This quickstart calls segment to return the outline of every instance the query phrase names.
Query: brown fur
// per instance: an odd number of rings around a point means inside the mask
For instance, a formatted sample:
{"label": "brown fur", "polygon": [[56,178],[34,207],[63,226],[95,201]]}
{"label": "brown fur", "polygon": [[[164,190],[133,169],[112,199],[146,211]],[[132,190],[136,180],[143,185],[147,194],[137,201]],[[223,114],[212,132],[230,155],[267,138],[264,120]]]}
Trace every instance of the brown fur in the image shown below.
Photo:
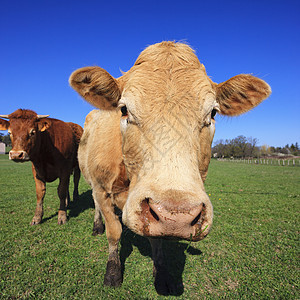
{"label": "brown fur", "polygon": [[36,213],[31,223],[33,225],[41,222],[43,214],[43,201],[46,189],[46,182],[51,182],[59,178],[58,194],[60,199],[60,207],[58,217],[58,223],[62,224],[66,222],[66,206],[69,195],[68,186],[69,188],[69,178],[74,169],[74,191],[73,196],[78,198],[78,184],[80,176],[80,172],[77,159],[77,152],[79,143],[83,130],[79,125],[72,123],[68,123],[52,118],[43,118],[39,119],[37,114],[30,110],[19,109],[8,116],[9,121],[6,121],[6,128],[11,133],[12,149],[9,157],[15,161],[22,162],[28,160],[32,161],[32,169],[36,185],[37,203]]}
{"label": "brown fur", "polygon": [[[113,286],[119,285],[121,281],[117,247],[121,234],[120,223],[113,210],[116,204],[123,212],[122,221],[137,234],[153,237],[178,237],[197,241],[203,239],[209,232],[212,225],[213,211],[211,203],[204,189],[203,183],[206,178],[211,155],[211,144],[213,139],[215,122],[211,116],[215,110],[225,115],[233,116],[246,112],[257,105],[270,94],[271,88],[263,81],[250,75],[238,75],[221,84],[216,84],[207,76],[206,71],[191,48],[185,44],[170,42],[163,42],[148,47],[140,54],[132,68],[117,79],[112,77],[104,70],[98,67],[88,67],[77,70],[70,76],[70,85],[89,102],[102,110],[91,112],[87,117],[83,135],[79,149],[79,159],[81,170],[93,189],[95,208],[94,230],[102,234],[101,219],[101,212],[105,220],[107,237],[109,244],[109,258],[104,283]],[[159,243],[152,241],[154,265],[156,270],[165,270]],[[113,108],[118,104],[127,108],[127,114],[122,115]],[[118,196],[115,192],[115,186],[121,184],[123,191]],[[172,283],[168,278],[162,286],[171,289]]]}
{"label": "brown fur", "polygon": [[17,110],[9,115],[8,115],[10,120],[13,119],[35,119],[37,118],[37,114],[34,111],[30,110],[19,109]]}

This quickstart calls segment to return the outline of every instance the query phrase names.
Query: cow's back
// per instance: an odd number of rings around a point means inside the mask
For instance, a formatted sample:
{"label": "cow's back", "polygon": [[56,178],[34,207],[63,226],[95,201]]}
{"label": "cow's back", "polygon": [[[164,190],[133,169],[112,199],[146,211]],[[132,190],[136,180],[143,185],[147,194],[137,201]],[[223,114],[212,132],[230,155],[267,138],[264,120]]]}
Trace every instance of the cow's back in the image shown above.
{"label": "cow's back", "polygon": [[80,142],[81,137],[83,133],[83,130],[81,126],[75,123],[70,122],[66,123],[70,126],[73,132],[74,140],[75,140],[75,144],[78,146]]}
{"label": "cow's back", "polygon": [[84,126],[84,131],[79,145],[78,154],[79,166],[86,180],[92,187],[96,184],[102,186],[107,192],[111,192],[112,183],[117,179],[120,173],[120,166],[122,163],[121,135],[120,130],[120,113],[113,111],[106,111],[94,110],[87,115]]}

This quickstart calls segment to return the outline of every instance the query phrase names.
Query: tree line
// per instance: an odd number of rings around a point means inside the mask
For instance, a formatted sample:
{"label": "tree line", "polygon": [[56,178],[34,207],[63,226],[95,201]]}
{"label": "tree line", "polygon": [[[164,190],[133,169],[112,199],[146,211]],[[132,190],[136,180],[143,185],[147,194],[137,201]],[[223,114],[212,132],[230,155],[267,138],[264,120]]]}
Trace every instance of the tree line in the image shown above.
{"label": "tree line", "polygon": [[11,146],[11,142],[9,134],[4,135],[3,133],[0,133],[0,142],[6,143],[4,144],[7,146]]}
{"label": "tree line", "polygon": [[216,158],[232,158],[230,157],[239,158],[247,158],[251,157],[255,158],[272,156],[272,157],[295,156],[300,156],[300,151],[298,143],[293,144],[289,145],[288,144],[283,147],[277,147],[266,145],[258,146],[258,138],[248,137],[241,135],[233,139],[217,140],[214,144],[212,151],[212,156]]}

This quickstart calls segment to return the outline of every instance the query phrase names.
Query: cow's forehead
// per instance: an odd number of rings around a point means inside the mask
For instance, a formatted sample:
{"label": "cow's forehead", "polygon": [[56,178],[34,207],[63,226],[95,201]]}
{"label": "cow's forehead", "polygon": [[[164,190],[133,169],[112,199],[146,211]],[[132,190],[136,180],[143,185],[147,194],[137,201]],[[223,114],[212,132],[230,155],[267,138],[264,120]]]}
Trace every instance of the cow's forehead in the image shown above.
{"label": "cow's forehead", "polygon": [[10,119],[10,126],[11,130],[18,130],[19,132],[23,131],[27,131],[31,129],[35,126],[36,119],[32,118],[23,118],[25,119],[19,118],[12,118],[14,119]]}
{"label": "cow's forehead", "polygon": [[150,62],[147,62],[134,67],[124,75],[124,85],[121,102],[127,105],[130,110],[136,110],[137,115],[150,110],[154,112],[158,110],[160,111],[164,109],[169,110],[176,107],[180,110],[197,111],[205,111],[211,109],[215,104],[215,93],[210,80],[206,74],[205,69],[198,66],[194,67],[179,66],[171,68],[164,68]]}

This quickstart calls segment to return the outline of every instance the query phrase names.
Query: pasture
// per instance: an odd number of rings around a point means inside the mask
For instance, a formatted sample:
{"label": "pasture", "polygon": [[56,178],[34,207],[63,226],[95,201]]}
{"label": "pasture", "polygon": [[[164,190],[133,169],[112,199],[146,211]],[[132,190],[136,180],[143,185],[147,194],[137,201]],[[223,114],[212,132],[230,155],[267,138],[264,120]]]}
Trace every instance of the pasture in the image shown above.
{"label": "pasture", "polygon": [[79,190],[80,198],[78,203],[71,203],[68,212],[69,219],[67,225],[57,226],[57,211],[59,204],[57,193],[57,181],[48,184],[44,205],[44,219],[41,225],[33,226],[29,225],[34,213],[36,203],[34,182],[31,171],[31,163],[17,164],[8,160],[8,155],[0,155],[0,299],[161,299],[165,298],[188,299],[269,299],[299,299],[299,233],[300,167],[291,167],[239,164],[212,160],[209,169],[206,190],[210,197],[214,207],[214,222],[213,229],[207,238],[197,243],[183,242],[165,242],[165,252],[168,257],[168,263],[178,287],[177,296],[164,297],[157,294],[154,287],[152,273],[151,249],[147,241],[128,230],[123,231],[120,253],[124,271],[124,279],[122,287],[114,289],[102,286],[108,254],[108,247],[105,235],[98,237],[92,236],[94,210],[90,188],[81,177]]}

